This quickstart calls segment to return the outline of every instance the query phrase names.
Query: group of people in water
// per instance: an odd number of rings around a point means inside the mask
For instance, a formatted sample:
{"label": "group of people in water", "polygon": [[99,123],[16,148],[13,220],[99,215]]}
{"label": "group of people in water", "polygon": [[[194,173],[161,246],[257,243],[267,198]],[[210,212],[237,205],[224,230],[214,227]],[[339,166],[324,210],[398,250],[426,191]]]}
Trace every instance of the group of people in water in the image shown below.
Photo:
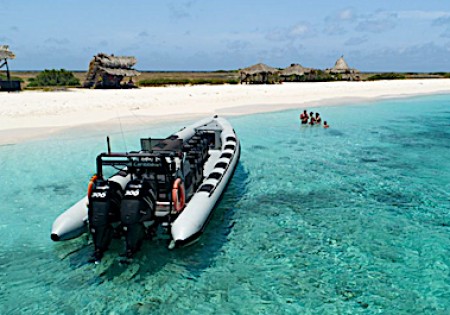
{"label": "group of people in water", "polygon": [[[320,125],[322,124],[322,120],[319,113],[317,111],[314,115],[314,112],[311,112],[308,114],[307,110],[304,110],[300,115],[301,124],[305,125],[309,124],[310,125]],[[326,121],[323,122],[323,127],[325,128],[329,128],[329,126]]]}

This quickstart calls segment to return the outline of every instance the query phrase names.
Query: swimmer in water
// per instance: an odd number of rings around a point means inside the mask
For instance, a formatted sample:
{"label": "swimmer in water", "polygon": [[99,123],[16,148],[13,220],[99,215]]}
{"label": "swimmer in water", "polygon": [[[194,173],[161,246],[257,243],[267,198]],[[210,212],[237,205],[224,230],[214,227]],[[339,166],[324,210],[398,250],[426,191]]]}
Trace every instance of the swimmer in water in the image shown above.
{"label": "swimmer in water", "polygon": [[314,113],[312,112],[310,112],[310,120],[309,124],[312,125],[314,125],[316,122],[316,118],[315,120]]}
{"label": "swimmer in water", "polygon": [[309,117],[307,112],[305,109],[304,111],[301,115],[300,113],[300,119],[302,124],[307,124],[308,122]]}
{"label": "swimmer in water", "polygon": [[315,115],[316,117],[315,116],[315,121],[317,124],[321,124],[321,118],[319,113],[317,111]]}
{"label": "swimmer in water", "polygon": [[305,111],[301,114],[300,115],[300,120],[302,120],[306,118],[306,119],[310,119],[309,118],[307,111],[308,110],[303,110]]}

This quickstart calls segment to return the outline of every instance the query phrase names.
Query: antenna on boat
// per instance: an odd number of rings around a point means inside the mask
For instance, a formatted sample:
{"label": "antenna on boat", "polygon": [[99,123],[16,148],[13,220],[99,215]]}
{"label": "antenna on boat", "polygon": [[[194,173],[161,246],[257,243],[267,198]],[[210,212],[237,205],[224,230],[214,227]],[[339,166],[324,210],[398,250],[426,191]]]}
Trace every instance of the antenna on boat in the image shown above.
{"label": "antenna on boat", "polygon": [[110,139],[108,135],[107,138],[107,148],[108,154],[111,154],[111,152]]}

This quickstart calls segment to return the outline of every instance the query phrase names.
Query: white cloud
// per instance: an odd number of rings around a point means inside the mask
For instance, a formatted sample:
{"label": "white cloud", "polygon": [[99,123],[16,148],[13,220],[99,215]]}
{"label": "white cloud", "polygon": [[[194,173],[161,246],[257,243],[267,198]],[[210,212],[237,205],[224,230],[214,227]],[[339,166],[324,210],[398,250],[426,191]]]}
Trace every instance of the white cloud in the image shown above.
{"label": "white cloud", "polygon": [[368,38],[365,36],[361,37],[353,37],[348,39],[344,44],[350,46],[354,46],[362,44],[368,41]]}
{"label": "white cloud", "polygon": [[448,27],[450,24],[450,16],[441,16],[441,17],[434,19],[432,23],[433,26],[444,26]]}
{"label": "white cloud", "polygon": [[352,9],[347,9],[340,11],[338,14],[338,18],[343,21],[348,21],[353,20],[354,16],[354,13]]}
{"label": "white cloud", "polygon": [[373,14],[365,16],[361,16],[361,18],[357,26],[356,30],[362,32],[367,32],[376,33],[385,32],[391,30],[396,27],[397,23],[397,19],[398,15],[394,12],[382,11],[378,11]]}
{"label": "white cloud", "polygon": [[191,0],[186,2],[178,1],[170,3],[169,4],[169,9],[173,18],[177,19],[181,19],[190,17],[191,15],[191,10],[196,1]]}
{"label": "white cloud", "polygon": [[329,35],[341,35],[347,33],[347,29],[349,28],[351,22],[352,22],[358,18],[357,14],[354,11],[354,9],[348,8],[343,10],[336,12],[331,15],[326,17],[325,20],[324,32]]}
{"label": "white cloud", "polygon": [[297,24],[284,28],[277,28],[273,30],[266,34],[266,39],[273,41],[277,41],[282,42],[294,40],[312,35],[312,29],[308,23],[297,23]]}
{"label": "white cloud", "polygon": [[425,11],[415,10],[411,10],[409,11],[399,11],[397,12],[398,18],[403,19],[424,20],[433,20],[438,19],[444,17],[450,17],[450,11]]}
{"label": "white cloud", "polygon": [[428,42],[423,44],[407,46],[399,48],[378,48],[370,52],[366,51],[359,56],[358,64],[364,65],[362,69],[366,70],[383,71],[422,71],[426,72],[441,71],[450,71],[450,56],[448,52],[448,48],[444,45],[439,45],[432,42]]}
{"label": "white cloud", "polygon": [[347,29],[337,24],[330,24],[325,27],[324,32],[328,35],[343,35],[347,33]]}
{"label": "white cloud", "polygon": [[310,29],[307,24],[299,24],[292,26],[288,33],[288,36],[292,38],[302,37],[303,36],[309,33]]}

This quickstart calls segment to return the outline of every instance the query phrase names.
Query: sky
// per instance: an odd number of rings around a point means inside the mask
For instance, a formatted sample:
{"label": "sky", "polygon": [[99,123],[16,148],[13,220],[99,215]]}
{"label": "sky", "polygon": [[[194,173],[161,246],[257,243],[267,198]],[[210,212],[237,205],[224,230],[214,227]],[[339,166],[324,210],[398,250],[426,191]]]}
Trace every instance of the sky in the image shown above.
{"label": "sky", "polygon": [[434,72],[443,71],[450,72],[450,0],[379,0],[375,1],[353,0],[175,0],[120,1],[112,0],[0,0],[0,44],[7,44],[17,57],[9,63],[11,70],[34,70],[53,69],[86,70],[92,57],[100,52],[117,55],[135,56],[138,61],[135,69],[154,71],[207,71],[240,69],[260,62],[283,69],[293,63],[320,69],[331,68],[339,57],[343,55],[350,67],[365,71]]}

